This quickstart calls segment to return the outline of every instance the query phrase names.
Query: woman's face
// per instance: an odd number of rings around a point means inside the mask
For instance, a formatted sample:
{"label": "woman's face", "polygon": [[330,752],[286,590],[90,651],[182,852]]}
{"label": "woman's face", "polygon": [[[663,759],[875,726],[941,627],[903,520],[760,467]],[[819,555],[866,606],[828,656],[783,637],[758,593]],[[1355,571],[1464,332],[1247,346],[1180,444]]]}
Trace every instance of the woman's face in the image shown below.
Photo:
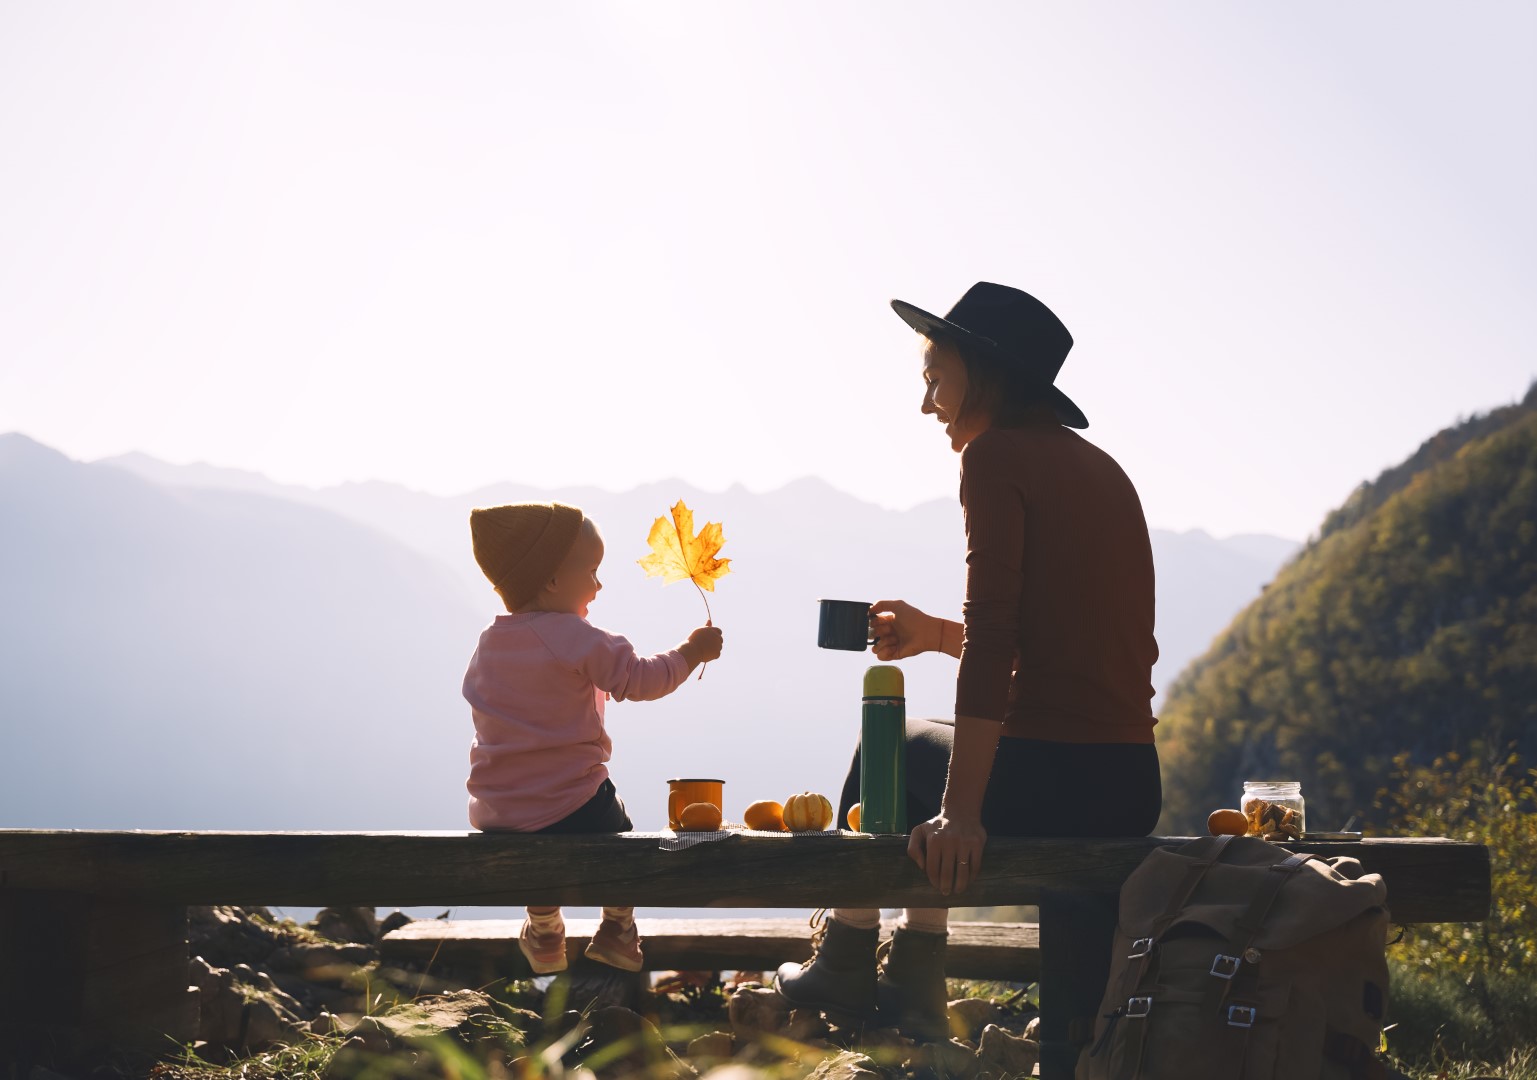
{"label": "woman's face", "polygon": [[926,388],[922,408],[922,413],[935,415],[944,426],[954,451],[959,452],[987,427],[986,419],[973,416],[962,416],[962,405],[967,394],[968,380],[965,364],[957,350],[931,341],[924,348],[922,373]]}

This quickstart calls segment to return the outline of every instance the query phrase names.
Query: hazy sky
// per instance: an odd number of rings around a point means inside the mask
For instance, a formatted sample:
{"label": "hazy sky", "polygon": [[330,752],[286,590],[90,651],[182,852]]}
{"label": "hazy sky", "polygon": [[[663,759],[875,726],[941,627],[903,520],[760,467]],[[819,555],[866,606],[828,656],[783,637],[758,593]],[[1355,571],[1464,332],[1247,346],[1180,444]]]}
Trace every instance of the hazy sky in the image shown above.
{"label": "hazy sky", "polygon": [[916,338],[886,307],[897,296],[941,313],[978,278],[1030,289],[1059,312],[1078,340],[1059,381],[1137,483],[1153,526],[1305,536],[1354,487],[1460,416],[1518,399],[1533,376],[1537,160],[1537,8],[1528,2],[1128,2],[380,3],[0,3],[0,431],[19,430],[84,460],[138,448],[173,462],[210,461],[309,485],[378,477],[445,494],[500,480],[622,488],[675,475],[702,486],[765,489],[811,473],[875,502],[898,507],[955,492],[956,462],[937,423],[921,415]]}

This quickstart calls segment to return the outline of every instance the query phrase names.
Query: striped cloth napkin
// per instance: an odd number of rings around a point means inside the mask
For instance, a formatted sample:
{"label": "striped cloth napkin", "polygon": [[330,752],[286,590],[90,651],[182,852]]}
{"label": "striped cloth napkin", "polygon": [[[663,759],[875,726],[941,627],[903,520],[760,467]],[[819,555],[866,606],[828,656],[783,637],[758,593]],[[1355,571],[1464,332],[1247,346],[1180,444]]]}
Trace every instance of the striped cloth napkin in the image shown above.
{"label": "striped cloth napkin", "polygon": [[[726,823],[721,830],[706,832],[663,830],[660,834],[659,849],[670,851],[676,851],[736,836],[781,840],[792,838],[798,835],[820,835],[822,831],[805,832],[764,831],[751,829],[742,824]],[[834,830],[839,835],[857,836],[863,834]]]}

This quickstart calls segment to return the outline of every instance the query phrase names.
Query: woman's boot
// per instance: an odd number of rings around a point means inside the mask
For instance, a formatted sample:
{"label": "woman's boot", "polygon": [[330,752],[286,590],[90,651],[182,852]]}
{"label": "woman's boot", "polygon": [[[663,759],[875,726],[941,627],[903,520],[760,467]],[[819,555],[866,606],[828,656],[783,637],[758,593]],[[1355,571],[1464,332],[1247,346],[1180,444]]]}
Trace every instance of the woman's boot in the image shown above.
{"label": "woman's boot", "polygon": [[944,971],[944,959],[948,935],[943,933],[931,933],[899,927],[892,937],[880,970],[877,989],[880,1021],[884,1026],[895,1026],[907,1037],[928,1041],[941,1041],[950,1038],[948,1016],[948,994]]}
{"label": "woman's boot", "polygon": [[874,1015],[876,991],[875,958],[879,928],[858,929],[827,915],[812,939],[814,956],[805,964],[786,963],[779,968],[774,979],[775,990],[795,1007],[813,1008],[828,1013],[835,1021],[862,1022]]}

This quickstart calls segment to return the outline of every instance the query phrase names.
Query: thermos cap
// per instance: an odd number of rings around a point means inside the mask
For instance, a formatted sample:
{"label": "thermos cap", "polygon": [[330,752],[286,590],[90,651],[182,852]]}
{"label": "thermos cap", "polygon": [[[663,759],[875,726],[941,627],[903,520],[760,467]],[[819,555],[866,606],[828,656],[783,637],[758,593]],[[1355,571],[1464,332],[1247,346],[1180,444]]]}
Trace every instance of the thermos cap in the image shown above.
{"label": "thermos cap", "polygon": [[873,665],[868,668],[865,674],[863,684],[863,697],[905,697],[905,685],[902,670],[894,665]]}

